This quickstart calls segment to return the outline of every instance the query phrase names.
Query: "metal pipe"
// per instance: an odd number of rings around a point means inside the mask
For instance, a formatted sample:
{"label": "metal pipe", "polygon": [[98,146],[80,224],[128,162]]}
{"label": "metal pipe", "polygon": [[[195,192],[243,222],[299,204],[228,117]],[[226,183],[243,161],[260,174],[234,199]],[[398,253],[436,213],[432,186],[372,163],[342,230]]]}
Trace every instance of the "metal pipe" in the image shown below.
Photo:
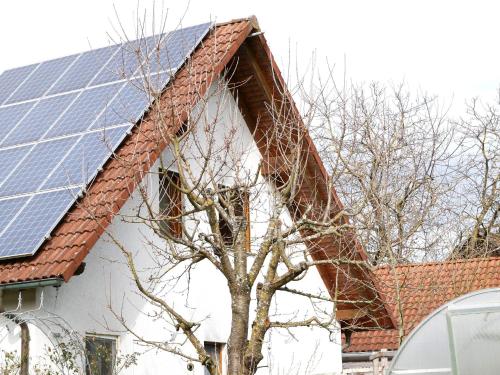
{"label": "metal pipe", "polygon": [[24,282],[20,282],[5,284],[0,285],[0,290],[19,289],[27,289],[41,287],[51,286],[58,287],[62,285],[63,279],[59,278],[51,278],[49,279],[37,280]]}

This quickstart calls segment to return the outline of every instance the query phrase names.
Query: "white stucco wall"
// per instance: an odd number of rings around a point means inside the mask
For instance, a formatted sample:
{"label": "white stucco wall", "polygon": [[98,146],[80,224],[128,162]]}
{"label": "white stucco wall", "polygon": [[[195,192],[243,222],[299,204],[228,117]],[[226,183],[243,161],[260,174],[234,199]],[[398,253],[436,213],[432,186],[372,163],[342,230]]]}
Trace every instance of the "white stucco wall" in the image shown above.
{"label": "white stucco wall", "polygon": [[[122,373],[126,374],[204,374],[201,365],[196,365],[193,372],[187,371],[187,361],[165,352],[144,348],[118,321],[110,310],[123,317],[129,328],[151,341],[166,342],[184,339],[166,319],[147,316],[156,310],[145,302],[137,293],[122,255],[107,235],[101,237],[85,260],[86,268],[82,275],[73,277],[70,281],[59,288],[48,287],[43,290],[43,307],[40,315],[50,312],[63,318],[70,327],[82,335],[90,333],[115,335],[118,339],[118,351],[122,353],[143,352],[139,357],[137,365]],[[164,285],[171,287],[164,292],[168,302],[184,313],[188,318],[203,322],[197,332],[202,341],[226,342],[229,334],[231,316],[230,311],[230,300],[225,279],[207,260],[195,265],[188,282],[186,276],[171,280]],[[331,336],[324,330],[308,328],[296,328],[291,336],[286,330],[273,330],[267,335],[264,347],[264,359],[260,365],[259,374],[329,374],[340,373],[341,365],[338,331]],[[215,142],[222,145],[230,128],[237,128],[236,135],[232,138],[232,148],[245,150],[244,157],[230,161],[239,163],[250,170],[255,170],[261,157],[232,96],[227,91],[222,95],[214,95],[202,110],[200,121],[210,121],[218,112],[219,119],[214,137]],[[108,232],[134,253],[138,264],[145,267],[152,262],[146,240],[161,246],[162,242],[150,229],[139,223],[125,223],[120,215],[134,215],[141,200],[138,191],[135,191],[108,228]],[[293,316],[298,319],[309,317],[313,309],[307,299],[289,294],[278,293],[273,307],[277,320],[285,321]],[[268,189],[263,189],[259,193],[255,209],[251,206],[252,239],[256,244],[265,231],[266,219],[264,209],[268,204]],[[314,292],[325,289],[317,271],[313,268],[296,287]],[[32,328],[32,353],[42,353],[42,348],[47,342],[36,328]],[[2,348],[15,348],[19,346],[18,329],[13,329],[1,343]],[[144,185],[149,188],[153,202],[158,187],[156,174],[145,177]],[[167,149],[163,156],[164,165],[173,159]],[[192,167],[196,170],[197,152],[193,151]],[[331,305],[322,305],[331,312]],[[283,217],[284,222],[289,221],[290,217]],[[158,170],[158,162],[152,170]],[[38,303],[42,291],[38,291]],[[224,111],[220,114],[221,102]],[[211,92],[215,93],[215,84]]]}

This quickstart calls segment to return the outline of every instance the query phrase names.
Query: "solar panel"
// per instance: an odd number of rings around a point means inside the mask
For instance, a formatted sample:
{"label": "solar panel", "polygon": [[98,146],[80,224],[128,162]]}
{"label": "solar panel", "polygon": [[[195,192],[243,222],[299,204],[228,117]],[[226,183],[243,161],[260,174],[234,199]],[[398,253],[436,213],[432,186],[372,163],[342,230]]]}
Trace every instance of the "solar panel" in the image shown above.
{"label": "solar panel", "polygon": [[114,84],[86,89],[67,110],[62,116],[60,120],[51,128],[47,134],[47,138],[81,132],[87,130],[116,94],[119,89],[123,86],[122,82]]}
{"label": "solar panel", "polygon": [[126,133],[123,131],[129,128],[119,127],[121,128],[108,129],[85,134],[81,138],[69,154],[65,158],[42,187],[42,189],[49,189],[71,185],[81,185],[90,182],[100,168],[109,157],[109,154],[113,151],[123,138]]}
{"label": "solar panel", "polygon": [[169,33],[158,42],[160,48],[153,50],[149,57],[149,62],[150,72],[153,73],[175,69],[182,64],[191,51],[192,47],[206,32],[206,24],[203,24],[173,31]]}
{"label": "solar panel", "polygon": [[38,102],[32,109],[12,130],[3,141],[1,144],[2,147],[16,145],[39,140],[47,130],[47,124],[53,124],[66,107],[67,108],[76,97],[77,94],[73,93],[44,99]]}
{"label": "solar panel", "polygon": [[6,104],[42,97],[48,90],[64,72],[68,67],[68,66],[79,57],[74,55],[41,63],[37,68],[16,90],[13,94],[6,102]]}
{"label": "solar panel", "polygon": [[98,73],[91,83],[91,85],[97,85],[105,83],[127,79],[135,74],[142,62],[146,58],[148,49],[144,40],[139,41],[133,41],[126,43],[117,51],[106,65],[103,70]]}
{"label": "solar panel", "polygon": [[120,48],[117,46],[113,46],[90,51],[82,54],[79,58],[65,73],[49,92],[49,94],[55,94],[80,89],[86,87],[88,84],[108,61],[117,51]]}
{"label": "solar panel", "polygon": [[0,186],[0,196],[7,196],[32,192],[36,192],[42,183],[56,167],[64,156],[77,141],[77,136],[65,138],[37,144],[28,154],[22,162],[6,180]]}
{"label": "solar panel", "polygon": [[27,66],[9,70],[4,72],[0,77],[0,86],[2,89],[0,92],[0,104],[2,104],[16,89],[34,70],[38,65],[37,64]]}
{"label": "solar panel", "polygon": [[5,107],[0,107],[0,144],[5,137],[16,125],[29,111],[34,105],[34,103],[22,103],[22,104]]}
{"label": "solar panel", "polygon": [[[16,167],[30,149],[30,146],[23,146],[25,147],[20,147],[8,149],[0,149],[0,185],[7,178]],[[0,210],[0,215],[2,214]]]}
{"label": "solar panel", "polygon": [[150,103],[150,98],[148,90],[144,88],[143,83],[139,80],[133,80],[129,82],[126,82],[115,98],[106,106],[104,111],[93,125],[92,128],[100,128],[108,126],[129,123],[136,123],[140,118]]}
{"label": "solar panel", "polygon": [[25,204],[29,199],[28,195],[23,197],[19,197],[10,199],[0,200],[0,213],[1,211],[0,220],[0,233],[14,217]]}
{"label": "solar panel", "polygon": [[204,37],[210,28],[209,23],[160,35],[62,58],[7,71],[0,75],[0,259],[33,255],[84,189],[112,154],[129,131],[141,118],[149,106],[153,97],[144,88],[145,81],[151,84],[155,91],[161,91],[175,72]]}
{"label": "solar panel", "polygon": [[34,195],[20,211],[15,218],[0,236],[0,257],[14,257],[30,255],[34,253],[33,249],[37,249],[48,236],[50,232],[57,224],[64,214],[70,208],[79,192],[79,189],[67,189]]}

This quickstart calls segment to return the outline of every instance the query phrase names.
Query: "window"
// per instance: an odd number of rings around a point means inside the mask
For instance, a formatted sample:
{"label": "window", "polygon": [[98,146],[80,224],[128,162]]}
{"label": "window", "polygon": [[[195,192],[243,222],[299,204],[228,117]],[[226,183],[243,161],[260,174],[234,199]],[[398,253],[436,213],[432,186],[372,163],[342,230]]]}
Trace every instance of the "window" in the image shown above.
{"label": "window", "polygon": [[163,235],[178,238],[182,238],[182,194],[179,189],[180,185],[180,177],[178,173],[173,171],[164,171],[160,170],[159,193],[159,208],[162,219],[159,223],[160,231]]}
{"label": "window", "polygon": [[116,338],[96,336],[86,336],[85,341],[86,363],[86,375],[110,375],[114,374],[114,367],[116,355]]}
{"label": "window", "polygon": [[[204,346],[205,350],[207,353],[212,359],[216,365],[217,367],[217,373],[218,375],[222,375],[223,371],[223,350],[225,345],[224,343],[210,342],[204,342]],[[209,375],[209,371],[205,368],[205,375]]]}
{"label": "window", "polygon": [[[230,209],[234,210],[234,216],[241,218],[241,223],[246,222],[245,235],[245,248],[248,252],[250,249],[250,218],[249,199],[249,195],[247,191],[237,190],[232,190],[222,185],[219,185],[220,194],[219,195],[219,201],[229,215]],[[223,241],[226,246],[232,246],[235,239],[233,237],[233,232],[230,225],[222,215],[219,215],[219,228]]]}

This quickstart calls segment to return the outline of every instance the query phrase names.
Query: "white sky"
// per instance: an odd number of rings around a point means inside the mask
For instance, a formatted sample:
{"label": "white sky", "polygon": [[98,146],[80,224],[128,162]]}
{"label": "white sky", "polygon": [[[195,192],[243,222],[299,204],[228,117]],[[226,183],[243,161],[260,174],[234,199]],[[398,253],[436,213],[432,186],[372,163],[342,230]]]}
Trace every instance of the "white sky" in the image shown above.
{"label": "white sky", "polygon": [[[496,98],[500,82],[500,1],[422,1],[384,0],[350,1],[316,0],[298,1],[248,0],[191,0],[183,25],[187,26],[213,19],[221,21],[252,15],[256,15],[280,67],[286,69],[290,44],[302,67],[306,65],[313,51],[317,52],[319,65],[326,56],[335,65],[337,72],[344,72],[344,55],[347,62],[347,75],[355,81],[380,81],[397,83],[403,79],[413,87],[439,96],[448,102],[453,99],[455,105],[462,104],[465,98],[480,96],[490,99]],[[113,33],[112,24],[116,24],[115,5],[125,28],[133,33],[138,0],[2,0],[0,4],[0,71],[89,49],[89,43],[93,48],[108,45],[108,33]],[[170,8],[169,21],[175,23],[186,9],[188,2],[184,0],[168,1],[156,0],[156,8]],[[153,9],[153,1],[140,0],[139,9]]]}

